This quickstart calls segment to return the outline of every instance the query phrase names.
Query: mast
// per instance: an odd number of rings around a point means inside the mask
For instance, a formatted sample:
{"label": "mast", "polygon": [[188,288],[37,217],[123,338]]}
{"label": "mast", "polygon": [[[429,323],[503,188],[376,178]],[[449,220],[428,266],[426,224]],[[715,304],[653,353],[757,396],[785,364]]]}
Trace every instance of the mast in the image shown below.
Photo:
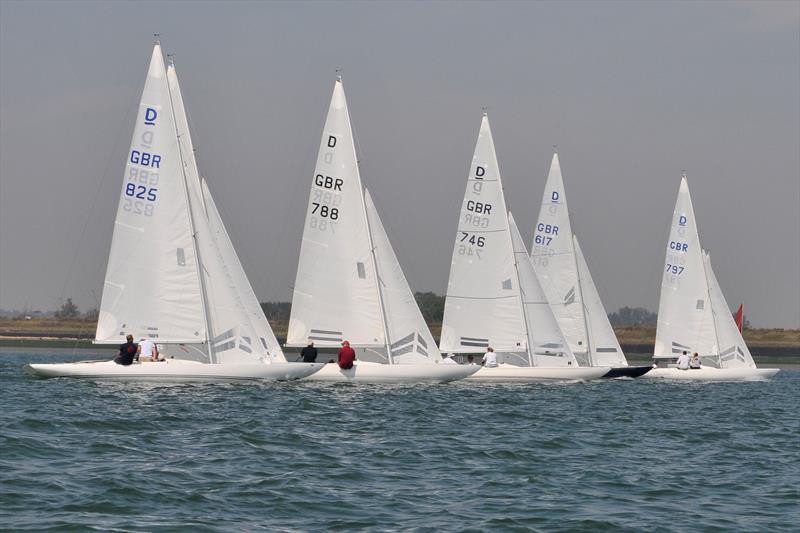
{"label": "mast", "polygon": [[[515,267],[517,285],[519,289],[520,300],[523,316],[523,321],[525,325],[526,344],[526,348],[529,364],[531,367],[535,366],[533,356],[531,349],[530,333],[528,327],[528,319],[524,296],[523,292],[523,288],[521,283],[517,259],[517,254],[513,249],[513,241],[512,244],[512,256],[514,259],[514,269]],[[525,253],[527,256],[527,251]]]}
{"label": "mast", "polygon": [[[202,270],[202,262],[200,252],[200,248],[198,244],[191,199],[188,190],[188,182],[186,174],[186,167],[180,141],[181,135],[177,128],[177,122],[175,119],[175,110],[172,92],[167,79],[167,87],[169,95],[170,105],[171,112],[173,116],[173,124],[178,150],[181,160],[181,170],[189,215],[190,229],[196,257],[196,264],[197,272],[200,282],[200,292],[203,309],[203,313],[205,325],[207,352],[209,363],[214,363],[214,354],[211,340],[213,337],[212,327],[209,319],[210,313],[208,306],[207,290]],[[174,62],[170,57],[170,65],[174,67]],[[161,44],[157,39],[156,43]]]}

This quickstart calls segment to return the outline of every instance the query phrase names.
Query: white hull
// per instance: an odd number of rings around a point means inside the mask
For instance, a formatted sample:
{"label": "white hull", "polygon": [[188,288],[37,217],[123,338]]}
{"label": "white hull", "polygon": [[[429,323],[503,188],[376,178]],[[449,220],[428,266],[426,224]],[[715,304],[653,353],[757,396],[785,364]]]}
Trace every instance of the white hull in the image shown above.
{"label": "white hull", "polygon": [[309,381],[371,383],[441,383],[453,381],[468,377],[477,370],[477,366],[450,364],[384,364],[361,361],[356,361],[352,369],[344,370],[334,363],[325,364],[323,368],[305,379]]}
{"label": "white hull", "polygon": [[471,381],[520,382],[548,382],[581,381],[599,379],[609,372],[612,367],[520,367],[506,364],[502,364],[497,367],[480,367],[480,370],[468,378]]}
{"label": "white hull", "polygon": [[777,369],[761,369],[748,367],[720,369],[709,367],[704,368],[683,370],[676,368],[655,368],[643,376],[643,378],[669,379],[673,380],[696,381],[745,381],[766,380],[776,375],[781,370]]}
{"label": "white hull", "polygon": [[304,378],[316,372],[324,365],[320,363],[253,363],[207,364],[192,361],[176,359],[169,359],[162,362],[137,363],[126,366],[117,364],[112,361],[95,361],[55,364],[29,364],[24,367],[27,372],[37,377],[47,378],[54,377],[67,377],[87,379],[164,382],[225,381],[259,380],[274,381],[286,381]]}

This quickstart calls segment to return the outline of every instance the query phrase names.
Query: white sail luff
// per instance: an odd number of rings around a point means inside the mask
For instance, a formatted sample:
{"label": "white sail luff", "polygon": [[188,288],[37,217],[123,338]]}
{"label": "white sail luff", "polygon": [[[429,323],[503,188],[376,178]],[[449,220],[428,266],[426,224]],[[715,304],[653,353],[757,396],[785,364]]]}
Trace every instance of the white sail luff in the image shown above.
{"label": "white sail luff", "polygon": [[156,44],[153,50],[127,161],[106,273],[96,336],[96,342],[121,342],[128,331],[137,337],[150,337],[161,343],[195,343],[204,341],[207,335],[203,309],[201,281],[198,272],[198,262],[189,213],[166,73],[160,45]]}

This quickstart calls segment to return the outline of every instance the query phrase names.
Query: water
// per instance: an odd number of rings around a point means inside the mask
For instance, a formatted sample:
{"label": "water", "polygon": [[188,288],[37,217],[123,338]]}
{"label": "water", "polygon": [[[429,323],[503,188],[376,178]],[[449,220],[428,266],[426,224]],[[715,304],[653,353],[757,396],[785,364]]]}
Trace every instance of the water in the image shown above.
{"label": "water", "polygon": [[66,379],[36,380],[22,373],[21,365],[29,361],[60,361],[87,357],[0,351],[0,400],[5,407],[0,417],[0,528],[25,529],[158,531],[347,530],[671,531],[704,530],[794,531],[800,520],[800,371],[786,370],[771,382],[727,384],[659,383],[642,380],[563,385],[493,385],[466,383],[423,386],[362,386],[306,383],[268,384],[159,385],[86,382]]}

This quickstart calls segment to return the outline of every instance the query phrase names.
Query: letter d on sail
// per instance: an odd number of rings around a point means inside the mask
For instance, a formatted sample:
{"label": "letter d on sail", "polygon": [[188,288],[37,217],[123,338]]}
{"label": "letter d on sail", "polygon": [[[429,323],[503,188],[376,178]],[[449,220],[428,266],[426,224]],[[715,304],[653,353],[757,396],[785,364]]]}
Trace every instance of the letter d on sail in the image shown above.
{"label": "letter d on sail", "polygon": [[485,168],[481,166],[477,166],[476,169],[475,174],[476,178],[481,179],[485,174]]}
{"label": "letter d on sail", "polygon": [[335,147],[336,143],[336,138],[335,136],[331,136],[329,135],[328,139],[327,146],[332,148]]}
{"label": "letter d on sail", "polygon": [[145,112],[144,123],[147,125],[155,125],[155,121],[157,117],[157,110],[148,107]]}
{"label": "letter d on sail", "polygon": [[679,218],[679,225],[682,226],[686,226],[687,224],[687,218],[685,215],[681,215]]}
{"label": "letter d on sail", "polygon": [[557,191],[553,191],[551,195],[551,202],[556,203],[558,203],[560,196],[558,192]]}

